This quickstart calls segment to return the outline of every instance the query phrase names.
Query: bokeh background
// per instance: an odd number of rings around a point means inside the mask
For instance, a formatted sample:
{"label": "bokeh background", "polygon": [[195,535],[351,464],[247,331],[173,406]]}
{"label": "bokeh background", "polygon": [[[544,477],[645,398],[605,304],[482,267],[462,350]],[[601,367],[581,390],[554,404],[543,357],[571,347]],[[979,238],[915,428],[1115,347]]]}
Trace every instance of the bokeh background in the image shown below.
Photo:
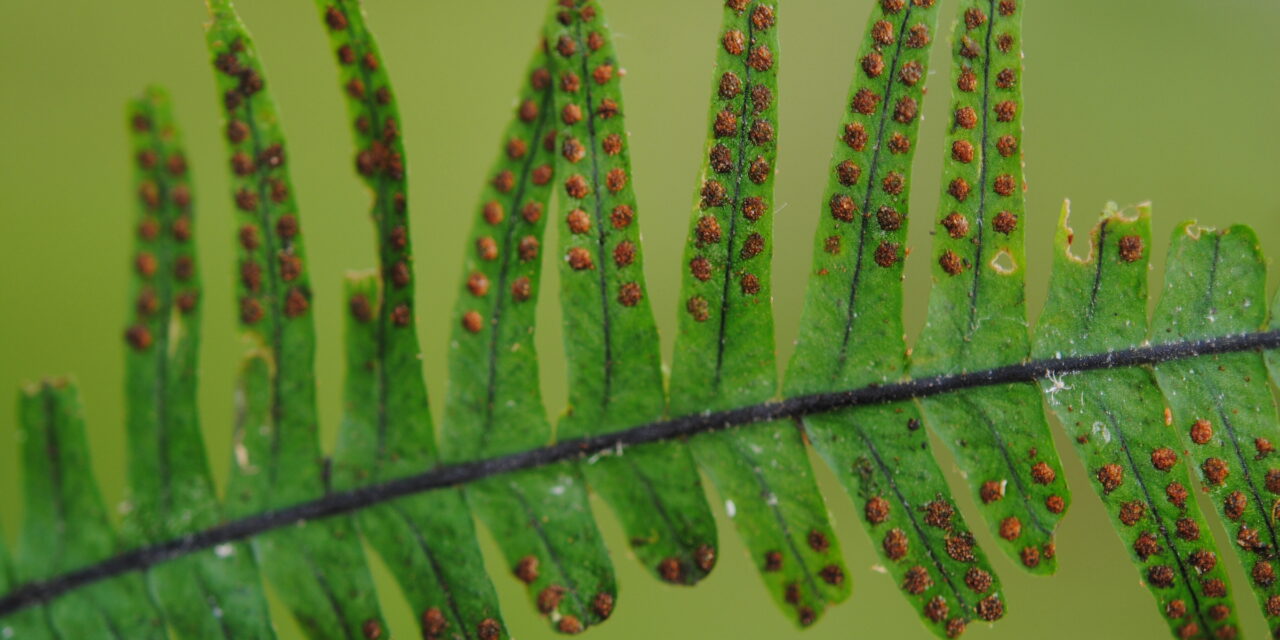
{"label": "bokeh background", "polygon": [[[121,368],[133,202],[123,116],[123,102],[153,81],[171,89],[195,173],[199,242],[207,286],[201,400],[209,451],[220,482],[226,479],[236,347],[231,289],[233,231],[219,118],[203,41],[204,8],[199,0],[63,0],[48,2],[1,1],[0,57],[0,390],[43,375],[74,373],[83,385],[96,473],[110,502],[122,499],[125,473]],[[1033,318],[1045,296],[1052,231],[1063,198],[1075,200],[1077,229],[1088,226],[1103,203],[1153,201],[1158,245],[1177,221],[1195,217],[1209,224],[1253,223],[1270,252],[1280,251],[1280,153],[1280,38],[1280,5],[1266,0],[1025,0],[1029,282]],[[366,0],[399,94],[409,153],[419,293],[430,312],[419,315],[429,391],[435,401],[444,398],[446,337],[467,227],[546,4],[532,0]],[[258,41],[289,137],[291,166],[307,228],[320,341],[318,374],[325,446],[332,446],[340,414],[340,282],[343,271],[375,263],[367,195],[352,174],[352,151],[328,45],[310,0],[241,0],[240,9]],[[683,236],[696,188],[720,0],[613,0],[605,3],[628,75],[625,83],[650,290],[667,354],[671,348]],[[612,621],[590,633],[599,640],[646,638],[928,638],[889,577],[872,569],[878,559],[832,475],[817,463],[852,573],[854,596],[802,635],[774,610],[721,509],[722,560],[713,575],[695,590],[661,585],[646,576],[629,556],[613,515],[596,503],[620,575],[621,603]],[[827,163],[871,0],[792,0],[781,8],[781,142],[775,271],[780,363],[792,350]],[[1029,578],[1003,556],[993,557],[1007,588],[1008,616],[996,625],[973,624],[974,638],[1162,638],[1166,629],[1065,441],[1059,442],[1077,500],[1058,537],[1061,567],[1056,578]],[[947,50],[938,46],[918,155],[913,209],[921,219],[933,218],[943,146]],[[13,541],[22,514],[13,422],[15,391],[0,394],[0,532]],[[564,408],[564,368],[556,300],[544,296],[538,337],[545,397],[553,414]],[[487,537],[483,544],[511,626],[519,638],[553,638],[530,608]],[[908,259],[906,312],[910,337],[923,325],[929,279],[927,263]],[[377,559],[373,560],[395,636],[414,637],[411,614]],[[1256,637],[1267,635],[1232,558],[1244,626]],[[912,227],[911,245],[928,254],[929,224]],[[297,630],[275,604],[283,638],[297,637]],[[950,25],[957,1],[944,0],[942,25]],[[944,468],[960,481],[944,448],[936,447]]]}

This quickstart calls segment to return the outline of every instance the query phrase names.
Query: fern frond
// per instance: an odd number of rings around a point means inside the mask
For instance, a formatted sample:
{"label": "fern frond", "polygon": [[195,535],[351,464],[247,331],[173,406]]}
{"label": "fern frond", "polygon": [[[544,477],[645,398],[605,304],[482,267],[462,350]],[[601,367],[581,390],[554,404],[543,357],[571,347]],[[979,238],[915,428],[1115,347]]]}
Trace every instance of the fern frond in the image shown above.
{"label": "fern frond", "polygon": [[[934,229],[933,278],[927,324],[911,355],[911,376],[922,377],[948,372],[974,370],[1026,359],[1030,346],[1025,305],[1025,212],[1021,146],[1021,7],[995,0],[968,0],[962,5],[952,41],[951,103],[939,212]],[[1001,548],[1021,565],[1036,573],[1052,573],[1057,565],[1052,534],[1071,501],[1066,479],[1034,384],[987,387],[921,400],[927,424],[948,444]]]}
{"label": "fern frond", "polygon": [[[0,617],[0,637],[15,638],[29,638],[33,640],[47,640],[53,637],[47,622],[47,614],[44,607],[33,606],[12,614]],[[0,538],[0,590],[8,594],[15,585],[17,579],[13,572],[11,558],[4,540]]]}
{"label": "fern frond", "polygon": [[[1212,633],[1235,631],[1227,575],[1211,533],[1191,492],[1188,460],[1176,453],[1181,446],[1166,417],[1164,400],[1149,369],[1127,368],[1064,375],[1041,381],[1044,396],[1072,438],[1090,476],[1090,484],[1102,500],[1143,579],[1175,633],[1183,637],[1207,637]],[[1065,207],[1055,241],[1054,262],[1048,301],[1037,327],[1033,353],[1037,358],[1121,349],[1142,343],[1146,337],[1147,272],[1150,241],[1149,209],[1142,207],[1131,217],[1110,207],[1090,234],[1090,255],[1083,259],[1070,254],[1071,235]]]}
{"label": "fern frond", "polygon": [[[21,430],[24,496],[24,516],[18,572],[23,580],[41,579],[103,560],[120,550],[119,538],[109,523],[106,508],[92,473],[78,389],[68,380],[52,380],[24,387],[19,398],[19,425]],[[161,614],[153,607],[142,576],[136,573],[117,576],[68,595],[46,605],[45,620],[54,638],[98,638],[105,629],[115,638],[165,639]]]}
{"label": "fern frond", "polygon": [[[569,368],[569,410],[559,423],[558,434],[565,437],[604,433],[622,426],[661,418],[666,410],[657,333],[644,282],[639,223],[620,86],[621,74],[611,31],[596,0],[560,0],[552,6],[546,32],[557,132],[556,182],[561,186],[555,219],[560,231],[561,294],[566,352]],[[594,458],[581,466],[588,481],[612,507],[622,523],[634,554],[651,573],[668,582],[693,585],[709,572],[716,554],[716,530],[691,454],[683,443],[669,442]]]}
{"label": "fern frond", "polygon": [[[317,435],[314,369],[315,335],[300,216],[288,174],[286,149],[275,102],[265,88],[265,76],[247,31],[228,0],[209,0],[208,44],[226,117],[225,133],[232,172],[233,201],[238,212],[238,274],[239,326],[247,351],[239,378],[235,450],[227,495],[229,512],[238,516],[314,498],[326,490]],[[338,636],[355,638],[386,627],[353,523],[348,518],[335,518],[261,536],[253,541],[263,570],[306,632],[315,639]]]}
{"label": "fern frond", "polygon": [[[938,9],[932,0],[885,1],[873,10],[850,95],[849,105],[831,166],[797,347],[788,371],[785,390],[788,396],[832,390],[838,386],[895,382],[904,374],[906,349],[902,326],[902,263],[906,236],[911,160],[916,140],[929,52],[935,36]],[[807,417],[803,423],[813,445],[833,469],[863,512],[863,521],[892,574],[931,630],[941,636],[957,636],[972,619],[994,621],[1004,615],[999,583],[950,496],[945,480],[930,452],[916,405],[905,402]]]}
{"label": "fern frond", "polygon": [[[132,312],[126,337],[129,347],[126,358],[126,420],[129,448],[130,512],[126,521],[127,531],[140,542],[156,542],[198,531],[221,522],[222,514],[208,466],[197,406],[197,375],[200,332],[200,285],[194,243],[194,210],[188,163],[166,94],[156,87],[130,103],[129,114],[140,214],[136,229]],[[148,576],[154,596],[177,636],[184,638],[274,638],[258,572],[247,545],[231,543],[219,549],[183,558],[155,569]]]}
{"label": "fern frond", "polygon": [[[344,417],[332,473],[334,487],[357,487],[379,479],[401,477],[438,462],[416,332],[412,258],[405,176],[407,168],[400,119],[386,68],[358,0],[316,1],[338,61],[339,79],[346,100],[356,146],[354,167],[373,193],[373,216],[380,267],[377,275],[350,277],[347,284],[347,364]],[[361,511],[356,518],[362,533],[390,568],[411,606],[425,638],[482,638],[492,640],[508,637],[500,616],[496,594],[485,572],[470,512],[458,490],[444,490],[407,498]]]}
{"label": "fern frond", "polygon": [[[535,52],[522,80],[515,113],[502,138],[502,147],[482,194],[469,240],[449,351],[450,381],[444,432],[447,459],[457,462],[526,450],[546,444],[552,437],[539,389],[537,353],[533,339],[541,280],[541,248],[550,208],[556,145],[550,71],[544,45]],[[580,472],[571,464],[559,464],[484,480],[467,487],[467,499],[498,542],[511,573],[526,586],[532,604],[561,632],[576,632],[610,617],[617,595],[613,567],[597,529]]]}
{"label": "fern frond", "polygon": [[[713,80],[705,157],[682,266],[683,284],[671,380],[671,412],[678,415],[769,400],[777,393],[770,271],[778,126],[778,1],[727,3],[716,41],[717,65]],[[829,604],[844,601],[852,590],[825,504],[817,488],[800,432],[788,421],[776,421],[730,432],[703,435],[689,441],[698,463],[713,480],[773,599],[803,627],[814,623]]]}
{"label": "fern frond", "polygon": [[[1236,544],[1230,544],[1242,562],[1269,626],[1275,631],[1280,623],[1280,586],[1277,582],[1274,556],[1280,545],[1275,526],[1275,495],[1280,492],[1280,471],[1276,470],[1277,413],[1262,355],[1253,351],[1157,363],[1153,370],[1169,404],[1171,427],[1181,436],[1178,450],[1189,456],[1188,467],[1201,470],[1197,478]],[[1266,265],[1255,234],[1247,227],[1235,226],[1219,231],[1185,223],[1174,229],[1166,271],[1164,292],[1157,307],[1151,331],[1151,343],[1158,344],[1239,334],[1260,329],[1266,323],[1265,290]],[[1188,526],[1177,529],[1180,536],[1194,540],[1199,531]],[[1219,608],[1209,610],[1212,616],[1228,616],[1235,612]]]}

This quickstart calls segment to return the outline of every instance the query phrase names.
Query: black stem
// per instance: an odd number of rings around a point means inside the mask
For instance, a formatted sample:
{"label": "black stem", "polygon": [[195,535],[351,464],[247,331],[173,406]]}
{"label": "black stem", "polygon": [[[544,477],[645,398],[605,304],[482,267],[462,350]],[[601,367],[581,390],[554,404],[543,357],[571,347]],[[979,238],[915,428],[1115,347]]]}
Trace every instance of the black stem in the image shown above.
{"label": "black stem", "polygon": [[458,486],[493,476],[620,450],[629,446],[679,438],[760,422],[793,418],[854,407],[902,401],[984,386],[1031,382],[1057,375],[1092,370],[1148,365],[1204,355],[1280,348],[1280,329],[1207,339],[1137,347],[1104,353],[1039,360],[965,373],[935,376],[842,391],[812,394],[717,412],[695,414],[637,426],[614,433],[565,440],[546,447],[482,460],[441,466],[419,474],[329,494],[315,500],[238,519],[178,538],[128,551],[83,568],[18,586],[0,599],[0,617],[47,602],[71,590],[223,544],[245,540],[256,535],[302,521],[350,513],[372,505],[431,490]]}

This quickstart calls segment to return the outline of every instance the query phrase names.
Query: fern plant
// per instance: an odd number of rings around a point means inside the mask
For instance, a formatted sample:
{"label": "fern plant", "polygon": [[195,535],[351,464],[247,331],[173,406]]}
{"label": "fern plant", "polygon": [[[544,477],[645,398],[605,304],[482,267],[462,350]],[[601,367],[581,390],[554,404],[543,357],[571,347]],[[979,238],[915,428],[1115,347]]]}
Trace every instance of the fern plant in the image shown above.
{"label": "fern plant", "polygon": [[[1064,208],[1056,238],[1049,300],[1033,334],[1026,320],[1020,27],[1025,0],[963,0],[950,38],[939,32],[937,0],[880,0],[869,19],[830,163],[798,342],[781,386],[775,376],[771,272],[777,159],[780,1],[727,0],[718,32],[705,149],[683,256],[676,352],[666,381],[647,291],[617,49],[598,0],[553,0],[477,205],[449,345],[450,382],[438,449],[419,358],[405,143],[389,75],[357,0],[316,0],[351,121],[354,171],[371,192],[378,265],[346,281],[344,410],[338,446],[328,458],[317,444],[314,298],[285,141],[261,60],[229,0],[209,0],[208,45],[221,108],[237,220],[236,299],[242,347],[230,482],[220,498],[207,465],[196,398],[202,303],[189,166],[166,94],[151,88],[127,107],[138,207],[125,373],[130,509],[116,531],[90,472],[80,398],[73,382],[53,378],[22,389],[19,417],[26,509],[18,555],[0,551],[0,636],[7,638],[274,638],[262,588],[265,576],[308,637],[380,639],[389,635],[361,541],[389,566],[425,638],[510,638],[476,541],[473,514],[495,535],[509,571],[554,630],[573,635],[608,620],[617,605],[617,580],[587,497],[597,491],[623,525],[632,555],[659,581],[693,586],[715,569],[718,535],[699,470],[713,482],[772,599],[801,628],[850,596],[850,577],[805,449],[810,444],[839,478],[899,588],[933,635],[956,638],[973,622],[995,623],[1006,615],[1005,592],[930,451],[930,431],[951,449],[1000,551],[1031,573],[1055,572],[1054,532],[1072,500],[1041,398],[1061,421],[1142,578],[1176,638],[1238,638],[1239,625],[1222,554],[1193,495],[1198,486],[1214,505],[1269,626],[1280,633],[1275,524],[1280,467],[1272,467],[1277,416],[1269,384],[1279,373],[1280,311],[1266,316],[1265,263],[1252,230],[1180,225],[1172,236],[1165,290],[1147,323],[1150,211],[1107,206],[1079,257]],[[948,130],[933,241],[928,324],[909,350],[900,311],[912,172],[931,49],[950,46]],[[553,428],[542,403],[533,337],[545,253],[558,262],[570,407]]]}

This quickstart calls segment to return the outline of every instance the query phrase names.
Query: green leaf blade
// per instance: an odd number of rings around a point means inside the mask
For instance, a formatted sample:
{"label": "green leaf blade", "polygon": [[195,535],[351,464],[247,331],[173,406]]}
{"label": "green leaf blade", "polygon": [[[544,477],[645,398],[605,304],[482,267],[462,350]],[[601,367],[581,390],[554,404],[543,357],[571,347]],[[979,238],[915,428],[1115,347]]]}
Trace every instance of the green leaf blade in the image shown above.
{"label": "green leaf blade", "polygon": [[[338,488],[353,488],[373,482],[409,475],[438,462],[415,328],[412,261],[405,182],[406,162],[397,109],[389,77],[358,0],[315,2],[338,62],[339,81],[345,95],[357,150],[354,163],[358,174],[374,194],[372,214],[376,233],[380,268],[376,275],[350,277],[347,283],[347,372],[344,419],[334,460],[333,481]],[[507,638],[494,590],[483,568],[470,511],[457,490],[444,490],[406,498],[360,511],[355,518],[365,536],[390,568],[412,608],[426,638],[448,633],[459,638]]]}
{"label": "green leaf blade", "polygon": [[[717,71],[713,76],[707,147],[684,257],[682,300],[670,389],[672,415],[682,415],[769,400],[777,393],[770,273],[778,126],[777,71],[779,46],[777,1],[746,2],[740,9],[727,4],[716,42]],[[851,588],[823,497],[819,494],[799,430],[786,420],[691,438],[690,446],[699,465],[705,469],[732,510],[730,514],[775,602],[802,626],[812,625],[829,605],[848,598]]]}
{"label": "green leaf blade", "polygon": [[[1074,442],[1091,477],[1090,482],[1106,507],[1116,529],[1175,636],[1234,632],[1237,628],[1228,579],[1212,535],[1191,493],[1187,459],[1173,454],[1181,445],[1165,423],[1165,403],[1148,369],[1120,368],[1061,375],[1041,381],[1042,391]],[[1109,208],[1091,235],[1091,255],[1082,259],[1071,254],[1065,209],[1057,236],[1049,298],[1037,328],[1032,356],[1043,358],[1095,353],[1142,344],[1146,337],[1147,258],[1150,236],[1149,211],[1144,206],[1133,218]]]}
{"label": "green leaf blade", "polygon": [[[58,380],[27,386],[19,397],[19,422],[22,434],[21,457],[23,462],[24,508],[19,574],[24,581],[39,580],[101,561],[120,551],[116,533],[112,530],[98,485],[92,475],[82,409],[77,388],[68,381]],[[115,638],[167,638],[163,619],[151,602],[142,575],[131,573],[105,580],[50,602],[46,608],[47,618],[56,638],[98,638],[105,629]]]}
{"label": "green leaf blade", "polygon": [[[315,499],[327,489],[318,441],[314,370],[315,332],[311,308],[311,293],[299,213],[288,171],[288,157],[276,103],[266,88],[265,74],[248,32],[228,0],[208,0],[211,17],[207,30],[207,42],[225,115],[234,202],[237,210],[239,327],[247,349],[238,383],[238,404],[232,472],[228,488],[228,512],[240,516]],[[373,584],[352,519],[337,517],[276,530],[255,538],[254,545],[263,570],[309,638],[360,638],[385,629]]]}
{"label": "green leaf blade", "polygon": [[[445,412],[444,453],[449,461],[466,461],[544,446],[552,436],[539,389],[537,352],[533,341],[541,279],[541,248],[553,186],[555,139],[551,78],[545,49],[537,49],[523,77],[513,118],[504,133],[502,147],[483,190],[470,236],[449,351],[450,388]],[[510,572],[525,585],[531,602],[560,632],[574,632],[605,621],[611,614],[618,592],[610,558],[596,527],[580,471],[570,464],[490,478],[466,487],[467,501],[497,540]]]}
{"label": "green leaf blade", "polygon": [[[471,516],[459,490],[443,489],[361,509],[355,518],[363,534],[394,574],[427,637],[447,632],[461,638],[508,638],[500,614],[496,594],[484,569]],[[346,336],[348,369],[345,386],[345,410],[334,472],[335,482],[340,488],[354,488],[382,479],[406,474],[404,466],[412,462],[380,450],[379,422],[388,409],[382,394],[385,386],[382,369],[388,365],[380,350],[378,308],[379,278],[372,274],[348,278],[346,295],[349,305]],[[420,459],[415,464],[430,464],[434,461]]]}
{"label": "green leaf blade", "polygon": [[[952,372],[984,369],[1026,360],[1030,346],[1026,317],[1022,127],[1021,7],[995,0],[968,0],[962,5],[953,36],[952,97],[943,174],[943,186],[933,243],[932,286],[927,324],[912,352],[911,375],[918,378]],[[1035,573],[1052,573],[1056,567],[1055,555],[1043,552],[1053,544],[1053,533],[1070,503],[1070,491],[1034,384],[1026,383],[989,387],[922,399],[925,421],[947,443],[969,483],[974,497],[1002,549],[1024,567]],[[998,533],[1016,522],[1022,534],[1011,541]]]}
{"label": "green leaf blade", "polygon": [[[48,625],[48,621],[44,607],[30,607],[10,615],[0,618],[0,638],[30,638],[34,640],[45,640],[53,637]],[[7,592],[15,586],[10,556],[4,541],[0,538],[0,592]]]}
{"label": "green leaf blade", "polygon": [[[796,351],[789,365],[784,391],[787,397],[900,380],[904,374],[906,349],[902,321],[902,274],[911,168],[930,49],[936,33],[937,8],[934,2],[884,2],[872,11],[831,166]],[[997,578],[956,508],[941,471],[930,454],[917,407],[909,402],[804,417],[803,423],[813,445],[865,513],[863,521],[891,573],[931,631],[940,636],[955,635],[974,619],[995,621],[1004,615],[1004,603]]]}
{"label": "green leaf blade", "polygon": [[[546,32],[559,139],[556,178],[562,187],[556,219],[561,231],[561,296],[569,371],[570,409],[559,424],[558,433],[562,438],[596,434],[657,419],[664,415],[665,401],[656,328],[645,289],[637,207],[633,188],[618,59],[600,7],[594,0],[574,0],[553,4]],[[699,559],[714,555],[717,532],[691,455],[682,442],[667,442],[637,447],[619,455],[602,456],[583,465],[583,473],[619,517],[638,559],[651,573],[668,582],[692,584],[704,577],[711,566]]]}
{"label": "green leaf blade", "polygon": [[[1276,583],[1272,556],[1280,544],[1272,517],[1275,489],[1280,488],[1273,447],[1278,421],[1262,354],[1243,352],[1170,361],[1153,367],[1170,406],[1173,427],[1182,437],[1180,450],[1185,452],[1229,533],[1236,536],[1235,550],[1245,569],[1268,625],[1273,631],[1279,628],[1280,588]],[[1255,234],[1248,227],[1233,227],[1219,231],[1185,223],[1174,229],[1165,280],[1166,286],[1155,313],[1151,341],[1155,344],[1220,337],[1259,330],[1265,324],[1266,266]],[[1225,479],[1217,475],[1226,469]]]}
{"label": "green leaf blade", "polygon": [[[205,451],[196,397],[200,322],[200,287],[194,245],[193,210],[186,158],[166,92],[152,87],[129,105],[129,118],[136,169],[135,185],[141,203],[137,228],[131,325],[126,332],[126,394],[131,512],[125,524],[141,542],[158,542],[189,534],[222,521]],[[273,631],[258,573],[246,544],[228,544],[216,552],[204,552],[157,567],[147,575],[156,598],[177,636],[185,638],[274,638]]]}

